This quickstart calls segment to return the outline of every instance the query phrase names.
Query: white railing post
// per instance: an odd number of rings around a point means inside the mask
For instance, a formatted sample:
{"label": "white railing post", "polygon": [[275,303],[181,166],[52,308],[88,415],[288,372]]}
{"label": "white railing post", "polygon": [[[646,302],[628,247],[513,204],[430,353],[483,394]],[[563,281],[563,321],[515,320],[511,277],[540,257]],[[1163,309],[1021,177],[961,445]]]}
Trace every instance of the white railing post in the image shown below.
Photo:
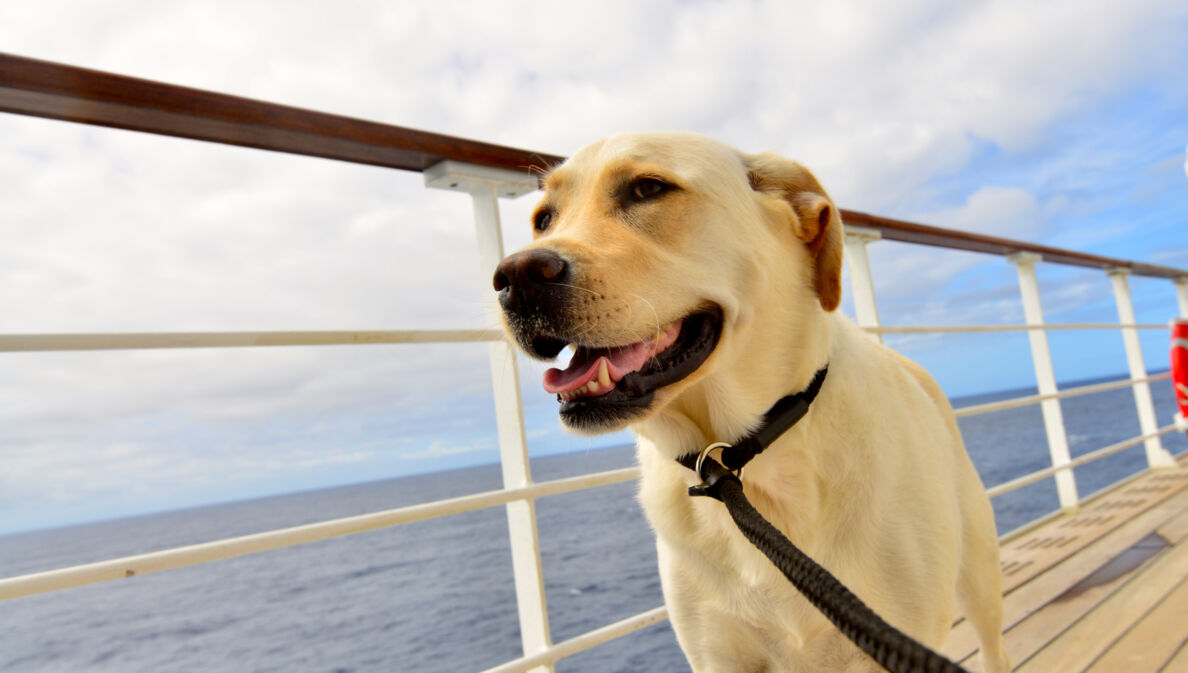
{"label": "white railing post", "polygon": [[[1044,319],[1034,264],[1042,259],[1039,255],[1028,253],[1014,253],[1007,258],[1017,269],[1025,317],[1027,325],[1044,326]],[[1040,403],[1053,467],[1067,466],[1071,461],[1069,446],[1059,399],[1047,399]],[[1042,329],[1033,329],[1028,332],[1039,395],[1055,395],[1058,391],[1046,331]],[[1063,469],[1054,474],[1060,506],[1064,509],[1075,508],[1079,500],[1074,475],[1071,469]]]}
{"label": "white railing post", "polygon": [[[1129,269],[1116,268],[1106,271],[1112,282],[1120,324],[1133,325],[1137,323],[1128,284]],[[1156,431],[1158,427],[1149,385],[1143,381],[1132,386],[1141,432],[1144,436]],[[1131,379],[1135,381],[1146,379],[1147,375],[1137,330],[1133,328],[1122,328],[1121,330]],[[1163,447],[1159,437],[1150,437],[1144,443],[1148,462],[1151,467],[1176,467],[1176,461]]]}
{"label": "white railing post", "polygon": [[[849,266],[857,323],[863,327],[879,327],[880,324],[869,261],[866,249],[867,244],[882,239],[879,230],[858,227],[845,226],[845,257]],[[883,339],[882,334],[877,332],[872,335],[882,344]]]}
{"label": "white railing post", "polygon": [[1188,277],[1177,278],[1173,282],[1176,287],[1179,312],[1181,318],[1188,319]]}
{"label": "white railing post", "polygon": [[[484,304],[487,323],[492,325],[500,323],[500,314],[490,280],[504,255],[498,200],[499,196],[514,197],[537,190],[536,177],[530,174],[473,165],[452,161],[443,161],[426,170],[424,176],[426,187],[468,192],[473,201],[479,255],[480,279],[484,284]],[[551,645],[534,500],[522,499],[506,504],[523,653],[530,656],[546,651]],[[525,433],[515,350],[506,339],[489,344],[489,352],[504,488],[524,488],[532,483]],[[531,673],[553,673],[552,663],[533,668]]]}

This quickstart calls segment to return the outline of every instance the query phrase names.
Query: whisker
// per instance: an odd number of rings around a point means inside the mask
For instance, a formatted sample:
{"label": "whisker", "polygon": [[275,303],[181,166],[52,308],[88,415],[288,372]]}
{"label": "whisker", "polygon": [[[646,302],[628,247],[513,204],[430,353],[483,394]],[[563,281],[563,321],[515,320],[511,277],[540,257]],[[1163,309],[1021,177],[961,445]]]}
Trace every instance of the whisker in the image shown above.
{"label": "whisker", "polygon": [[582,291],[592,295],[601,297],[600,293],[579,286],[567,283],[556,282],[554,283],[550,283],[548,284],[560,287],[565,287],[573,289]]}
{"label": "whisker", "polygon": [[[662,333],[662,325],[660,324],[658,315],[653,304],[644,297],[637,294],[631,293],[631,295],[647,306],[652,313],[655,326],[653,338],[654,341],[658,341]],[[654,353],[648,361],[659,361]]]}
{"label": "whisker", "polygon": [[645,298],[635,293],[630,294],[648,307],[653,316],[653,321],[656,326],[655,332],[657,337],[658,337],[661,331],[661,326],[659,322],[658,315],[653,304]]}

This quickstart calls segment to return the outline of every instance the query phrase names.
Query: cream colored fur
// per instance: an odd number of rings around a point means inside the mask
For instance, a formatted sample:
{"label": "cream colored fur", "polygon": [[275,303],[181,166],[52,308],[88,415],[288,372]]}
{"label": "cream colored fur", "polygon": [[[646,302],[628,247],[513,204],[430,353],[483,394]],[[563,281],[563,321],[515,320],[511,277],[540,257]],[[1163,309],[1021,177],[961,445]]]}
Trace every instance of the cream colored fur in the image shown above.
{"label": "cream colored fur", "polygon": [[[591,343],[628,343],[709,303],[721,308],[725,322],[717,350],[695,374],[658,392],[649,413],[633,422],[643,474],[639,498],[655,532],[665,597],[679,642],[696,673],[861,672],[881,670],[834,629],[737,530],[720,502],[685,494],[697,478],[673,459],[710,443],[738,438],[756,426],[763,413],[780,397],[803,389],[826,362],[829,376],[807,416],[746,467],[743,480],[746,495],[764,516],[893,625],[934,648],[941,646],[960,607],[979,634],[990,673],[1009,671],[1001,640],[1001,581],[993,513],[981,483],[967,455],[946,397],[923,369],[873,340],[838,312],[843,226],[835,206],[810,172],[798,164],[771,154],[749,155],[695,134],[670,133],[615,136],[582,149],[548,177],[542,207],[554,211],[553,224],[530,247],[547,247],[570,260],[578,289],[601,297],[575,316]],[[679,186],[679,191],[624,214],[608,195],[637,175],[653,175]]]}

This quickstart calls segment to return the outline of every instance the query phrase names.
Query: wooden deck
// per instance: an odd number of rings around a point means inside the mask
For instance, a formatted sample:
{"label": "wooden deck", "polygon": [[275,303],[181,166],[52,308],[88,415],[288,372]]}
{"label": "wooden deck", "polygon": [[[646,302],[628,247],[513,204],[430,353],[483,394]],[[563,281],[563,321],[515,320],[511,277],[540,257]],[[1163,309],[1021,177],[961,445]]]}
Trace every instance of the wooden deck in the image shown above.
{"label": "wooden deck", "polygon": [[[1188,673],[1188,487],[1188,461],[1182,457],[1179,468],[1150,472],[1085,502],[1077,511],[1059,516],[1002,543],[1006,646],[1015,670],[1024,673]],[[976,653],[977,641],[968,623],[958,620],[942,652],[973,673],[983,671]]]}

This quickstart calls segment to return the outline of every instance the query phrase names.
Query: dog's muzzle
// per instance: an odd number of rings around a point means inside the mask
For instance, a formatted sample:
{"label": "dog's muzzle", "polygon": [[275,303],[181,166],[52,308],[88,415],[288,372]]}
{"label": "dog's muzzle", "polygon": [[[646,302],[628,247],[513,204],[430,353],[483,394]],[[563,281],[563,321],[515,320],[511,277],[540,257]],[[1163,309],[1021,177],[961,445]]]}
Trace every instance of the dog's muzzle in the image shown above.
{"label": "dog's muzzle", "polygon": [[566,368],[547,370],[542,383],[545,390],[557,396],[562,422],[579,431],[595,432],[608,431],[647,414],[653,406],[656,391],[683,380],[699,369],[716,347],[724,324],[720,307],[699,304],[677,319],[659,325],[628,343],[607,343],[594,340],[591,318],[580,313],[580,293],[584,291],[571,263],[552,250],[537,248],[514,253],[499,263],[493,281],[509,332],[526,354],[544,360],[552,360],[569,344],[575,351]]}

